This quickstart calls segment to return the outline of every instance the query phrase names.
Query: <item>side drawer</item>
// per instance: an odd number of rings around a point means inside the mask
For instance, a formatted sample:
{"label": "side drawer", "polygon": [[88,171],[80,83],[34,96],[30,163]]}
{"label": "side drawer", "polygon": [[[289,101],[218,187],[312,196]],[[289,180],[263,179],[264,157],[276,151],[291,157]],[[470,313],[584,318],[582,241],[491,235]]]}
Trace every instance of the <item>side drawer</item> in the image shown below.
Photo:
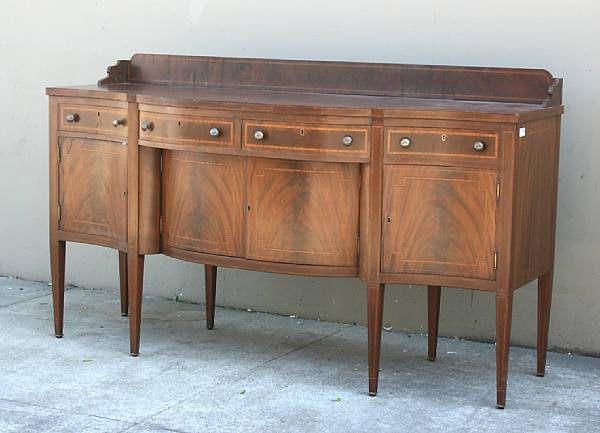
{"label": "side drawer", "polygon": [[69,132],[75,132],[90,133],[123,137],[127,137],[127,110],[121,108],[105,106],[85,105],[67,102],[59,103],[59,120],[58,124],[59,130]]}
{"label": "side drawer", "polygon": [[420,159],[429,158],[440,160],[474,160],[494,162],[498,159],[498,147],[499,136],[497,132],[491,131],[414,127],[386,127],[385,132],[385,155],[386,159],[401,160],[419,157]]}
{"label": "side drawer", "polygon": [[180,114],[168,114],[140,111],[140,140],[180,145],[203,146],[222,148],[234,148],[236,143],[235,136],[235,119],[195,116]]}
{"label": "side drawer", "polygon": [[370,134],[370,127],[357,125],[338,125],[246,120],[243,123],[242,148],[245,152],[256,155],[295,158],[309,157],[315,159],[356,162],[369,162]]}

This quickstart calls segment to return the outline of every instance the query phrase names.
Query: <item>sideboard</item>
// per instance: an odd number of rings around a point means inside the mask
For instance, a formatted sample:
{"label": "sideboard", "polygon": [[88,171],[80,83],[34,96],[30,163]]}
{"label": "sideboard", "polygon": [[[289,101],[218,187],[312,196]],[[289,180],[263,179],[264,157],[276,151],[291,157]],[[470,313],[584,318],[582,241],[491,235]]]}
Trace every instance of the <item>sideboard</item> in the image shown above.
{"label": "sideboard", "polygon": [[562,80],[541,69],[523,69],[198,57],[139,54],[108,68],[108,76],[92,86],[47,88],[50,99],[50,242],[55,335],[63,336],[65,241],[82,242],[118,249],[121,278],[121,313],[130,317],[130,354],[139,355],[144,255],[158,253],[205,265],[206,327],[213,328],[218,266],[299,275],[360,278],[367,285],[369,394],[377,394],[385,283],[416,284],[428,286],[428,358],[435,360],[442,286],[495,292],[496,302],[497,408],[505,407],[513,292],[533,279],[538,281],[537,375],[544,376],[553,275],[560,124],[562,111]]}

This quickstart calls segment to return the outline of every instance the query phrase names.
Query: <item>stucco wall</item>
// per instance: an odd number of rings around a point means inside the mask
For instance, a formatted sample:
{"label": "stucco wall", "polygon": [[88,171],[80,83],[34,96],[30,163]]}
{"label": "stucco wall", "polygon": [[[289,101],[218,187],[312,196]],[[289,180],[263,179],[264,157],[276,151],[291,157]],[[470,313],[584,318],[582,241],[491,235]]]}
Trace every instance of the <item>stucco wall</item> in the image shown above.
{"label": "stucco wall", "polygon": [[[598,124],[600,117],[600,49],[596,41],[600,40],[600,6],[592,0],[571,2],[507,0],[500,2],[425,0],[417,2],[325,0],[281,1],[165,1],[45,1],[3,0],[0,18],[0,51],[2,59],[0,82],[0,274],[39,280],[49,280],[48,247],[48,202],[47,99],[44,94],[45,85],[91,84],[104,75],[105,67],[136,52],[334,60],[525,67],[542,67],[565,79],[564,98],[566,109],[562,132],[555,287],[550,338],[552,347],[600,354],[599,314],[600,310],[600,217]],[[366,292],[358,280],[292,277],[221,269],[218,288],[218,304],[332,320],[366,322]],[[495,311],[493,294],[450,289],[443,291],[440,332],[444,335],[493,340]],[[149,294],[203,301],[202,267],[162,257],[147,259],[145,292]],[[67,282],[88,287],[117,288],[117,255],[113,250],[74,244],[68,246]],[[397,329],[422,330],[426,322],[425,288],[391,285],[387,289],[384,321]],[[516,293],[512,342],[519,344],[535,344],[536,288],[531,284]]]}

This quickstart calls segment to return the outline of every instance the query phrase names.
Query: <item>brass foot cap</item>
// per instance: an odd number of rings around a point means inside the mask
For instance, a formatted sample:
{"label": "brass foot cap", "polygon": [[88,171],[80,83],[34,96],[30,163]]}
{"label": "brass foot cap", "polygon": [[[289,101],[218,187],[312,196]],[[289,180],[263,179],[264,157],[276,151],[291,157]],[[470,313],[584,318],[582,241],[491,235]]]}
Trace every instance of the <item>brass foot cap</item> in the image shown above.
{"label": "brass foot cap", "polygon": [[503,410],[505,407],[505,405],[497,404],[497,409],[499,409]]}
{"label": "brass foot cap", "polygon": [[63,334],[56,334],[55,337],[61,339],[59,338],[63,338]]}
{"label": "brass foot cap", "polygon": [[214,327],[214,325],[211,325],[207,324],[207,329],[212,330]]}
{"label": "brass foot cap", "polygon": [[369,391],[369,396],[373,397],[377,395],[377,392]]}
{"label": "brass foot cap", "polygon": [[539,371],[536,375],[538,376],[536,377],[544,377],[545,375],[545,373],[539,373]]}
{"label": "brass foot cap", "polygon": [[121,316],[126,317],[128,316],[128,313],[121,313]]}
{"label": "brass foot cap", "polygon": [[134,353],[132,352],[129,354],[133,357],[138,357],[139,355],[139,353]]}

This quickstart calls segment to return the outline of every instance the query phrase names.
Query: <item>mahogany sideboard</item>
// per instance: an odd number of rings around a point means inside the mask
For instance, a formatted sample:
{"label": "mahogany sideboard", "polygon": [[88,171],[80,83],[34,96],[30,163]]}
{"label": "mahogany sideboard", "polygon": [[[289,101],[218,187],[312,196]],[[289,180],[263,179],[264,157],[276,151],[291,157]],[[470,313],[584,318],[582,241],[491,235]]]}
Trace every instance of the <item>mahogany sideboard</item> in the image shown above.
{"label": "mahogany sideboard", "polygon": [[119,250],[122,315],[129,314],[131,355],[139,355],[144,255],[160,253],[205,265],[206,312],[207,328],[213,328],[217,266],[299,275],[359,277],[367,286],[369,394],[377,393],[385,283],[428,285],[428,359],[435,360],[441,287],[456,287],[495,292],[496,300],[497,407],[505,407],[513,292],[531,280],[538,279],[537,375],[544,376],[553,275],[562,82],[545,70],[173,56],[139,54],[108,68],[108,76],[92,86],[47,88],[50,99],[50,239],[55,335],[63,337],[65,241],[82,242],[110,247]]}

